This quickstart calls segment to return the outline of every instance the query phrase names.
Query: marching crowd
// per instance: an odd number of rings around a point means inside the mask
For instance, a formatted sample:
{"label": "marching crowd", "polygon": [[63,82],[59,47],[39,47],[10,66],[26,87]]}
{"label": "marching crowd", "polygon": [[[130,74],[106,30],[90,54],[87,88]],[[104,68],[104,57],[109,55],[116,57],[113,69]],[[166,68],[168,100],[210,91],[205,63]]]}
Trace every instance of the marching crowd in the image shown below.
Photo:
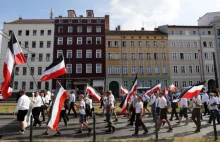
{"label": "marching crowd", "polygon": [[[127,112],[124,116],[129,118],[129,125],[132,126],[135,122],[135,132],[132,136],[137,136],[139,132],[139,128],[141,125],[144,131],[143,135],[144,134],[148,134],[148,130],[146,126],[142,120],[145,115],[147,111],[154,122],[158,122],[154,124],[158,124],[158,132],[166,122],[169,127],[168,132],[174,131],[170,122],[171,120],[172,122],[175,115],[177,122],[175,123],[180,124],[184,116],[186,120],[186,126],[191,118],[196,126],[195,134],[196,133],[200,132],[201,126],[201,121],[205,115],[210,115],[207,123],[212,124],[213,118],[217,120],[217,124],[220,124],[220,117],[219,113],[220,105],[220,97],[215,93],[211,93],[207,94],[206,90],[202,89],[200,93],[191,99],[181,98],[177,97],[175,92],[169,92],[168,98],[165,97],[163,92],[154,92],[152,91],[150,95],[145,95],[145,92],[140,93],[134,92],[128,103],[126,108]],[[32,112],[34,121],[33,126],[41,126],[42,122],[46,121],[45,114],[50,115],[51,107],[53,103],[54,94],[47,90],[42,91],[34,93],[32,99],[25,95],[25,91],[21,90],[19,94],[20,96],[18,100],[17,105],[15,109],[14,114],[17,112],[17,119],[20,123],[21,127],[19,133],[20,134],[24,134],[25,129],[24,125],[24,121],[30,107],[32,107]],[[89,125],[89,118],[93,116],[94,108],[91,96],[86,94],[85,95],[81,94],[79,96],[79,103],[76,102],[76,96],[73,91],[70,91],[68,99],[65,101],[64,105],[60,114],[60,119],[62,118],[66,127],[68,127],[69,116],[72,109],[75,117],[79,117],[79,121],[80,129],[75,133],[82,133],[83,128],[87,128],[90,134],[92,130]],[[115,100],[114,96],[110,90],[106,92],[101,92],[101,104],[100,109],[102,109],[102,114],[107,124],[106,129],[107,127],[106,133],[113,133],[117,130],[115,125],[118,121],[117,114],[115,108]],[[126,96],[124,94],[121,104],[119,105],[122,109]],[[171,106],[171,116],[172,117],[168,118],[168,110]],[[42,134],[45,135],[49,135],[49,128]],[[56,136],[61,135],[61,133],[58,128],[57,131]],[[202,115],[201,109],[203,105],[204,109],[204,114]],[[192,112],[191,117],[187,115],[189,111]],[[115,121],[112,121],[112,116],[114,116]],[[179,115],[176,109],[179,107]],[[151,109],[150,111],[148,108],[148,103]],[[77,115],[77,110],[79,111],[79,115]],[[214,113],[216,117],[212,117]],[[42,120],[40,119],[40,115],[42,116]]]}

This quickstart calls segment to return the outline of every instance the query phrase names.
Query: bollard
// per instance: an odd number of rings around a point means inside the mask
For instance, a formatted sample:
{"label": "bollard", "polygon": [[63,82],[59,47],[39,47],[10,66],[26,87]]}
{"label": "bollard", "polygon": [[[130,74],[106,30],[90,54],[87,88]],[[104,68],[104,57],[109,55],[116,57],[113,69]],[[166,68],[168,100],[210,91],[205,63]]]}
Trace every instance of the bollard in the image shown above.
{"label": "bollard", "polygon": [[93,114],[93,142],[96,142],[96,126],[95,125],[96,121],[95,114]]}
{"label": "bollard", "polygon": [[156,141],[158,141],[158,115],[156,113],[155,118],[155,129],[156,137]]}
{"label": "bollard", "polygon": [[217,135],[216,124],[215,119],[216,115],[215,117],[215,111],[210,112],[212,113],[213,125],[214,132],[215,142],[217,139]]}
{"label": "bollard", "polygon": [[32,128],[33,120],[33,115],[31,115],[30,120],[30,142],[34,141],[33,140],[33,135],[32,137],[33,132],[32,134],[33,130]]}

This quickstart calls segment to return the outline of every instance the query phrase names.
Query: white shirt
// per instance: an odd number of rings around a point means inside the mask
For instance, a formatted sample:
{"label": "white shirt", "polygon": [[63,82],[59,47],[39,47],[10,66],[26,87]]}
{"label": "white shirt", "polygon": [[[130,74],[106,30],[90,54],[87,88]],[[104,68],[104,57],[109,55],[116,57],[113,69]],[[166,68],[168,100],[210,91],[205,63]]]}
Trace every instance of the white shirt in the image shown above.
{"label": "white shirt", "polygon": [[114,101],[112,97],[109,97],[108,100],[108,104],[106,105],[112,105],[112,108],[114,108]]}
{"label": "white shirt", "polygon": [[143,94],[142,99],[144,102],[149,102],[150,98],[148,95]]}
{"label": "white shirt", "polygon": [[84,107],[79,109],[80,114],[81,114],[85,115],[86,113],[85,114],[85,109],[86,105],[85,107],[85,101],[80,101],[80,107]]}
{"label": "white shirt", "polygon": [[53,95],[52,94],[50,91],[47,91],[48,97],[49,95],[49,100],[51,100],[51,96],[55,96]]}
{"label": "white shirt", "polygon": [[42,97],[43,102],[42,100],[41,103],[41,105],[44,105],[45,101],[45,97]]}
{"label": "white shirt", "polygon": [[153,105],[154,104],[156,100],[156,97],[153,93],[150,97],[150,105]]}
{"label": "white shirt", "polygon": [[[209,102],[210,106],[210,110],[218,110],[217,104],[218,106],[219,102],[218,104],[218,98],[214,97],[210,98]],[[212,106],[210,105],[213,104],[216,103],[216,105]]]}
{"label": "white shirt", "polygon": [[[194,96],[193,100],[193,108],[200,108],[201,107],[202,103],[202,102],[199,96],[196,98]],[[194,102],[195,102],[199,105],[201,105],[199,106],[197,106]]]}
{"label": "white shirt", "polygon": [[50,100],[49,95],[46,95],[45,98],[45,104],[49,104],[49,102],[51,99]]}
{"label": "white shirt", "polygon": [[155,102],[155,106],[158,107],[159,107],[160,100],[159,96],[158,98],[156,98]]}
{"label": "white shirt", "polygon": [[130,104],[132,104],[134,108],[136,106],[137,100],[137,96],[135,95],[136,96],[132,95],[130,100]]}
{"label": "white shirt", "polygon": [[71,94],[69,94],[69,99],[70,103],[73,102],[75,102],[75,94],[73,93]]}
{"label": "white shirt", "polygon": [[28,96],[24,95],[22,95],[19,99],[17,103],[17,105],[15,109],[15,111],[22,110],[28,110],[30,105],[30,101],[31,102]]}
{"label": "white shirt", "polygon": [[90,107],[90,108],[94,107],[92,105],[92,99],[88,98],[86,102]]}
{"label": "white shirt", "polygon": [[115,99],[115,98],[113,94],[109,95],[112,97],[114,103]]}
{"label": "white shirt", "polygon": [[40,107],[42,103],[42,100],[40,96],[38,94],[37,98],[36,96],[34,101],[35,103],[33,104],[33,108],[38,107]]}
{"label": "white shirt", "polygon": [[143,103],[141,102],[137,102],[135,107],[135,111],[136,113],[140,113],[143,108]]}
{"label": "white shirt", "polygon": [[209,97],[207,93],[203,93],[205,94],[201,95],[202,101],[202,103],[206,103],[204,102],[208,103],[209,101]]}
{"label": "white shirt", "polygon": [[160,99],[157,100],[159,100],[159,104],[158,107],[162,109],[166,108],[167,104],[166,100],[163,95]]}
{"label": "white shirt", "polygon": [[188,107],[188,103],[186,98],[181,98],[180,101],[180,107],[183,108],[187,108]]}

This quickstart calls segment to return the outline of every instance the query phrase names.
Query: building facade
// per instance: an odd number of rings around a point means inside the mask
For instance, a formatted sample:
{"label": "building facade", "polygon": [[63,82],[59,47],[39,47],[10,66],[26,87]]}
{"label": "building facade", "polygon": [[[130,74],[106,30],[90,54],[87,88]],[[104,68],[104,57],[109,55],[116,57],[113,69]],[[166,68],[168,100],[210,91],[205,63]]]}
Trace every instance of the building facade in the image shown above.
{"label": "building facade", "polygon": [[[32,92],[41,89],[47,89],[51,90],[52,85],[52,81],[40,82],[40,77],[42,73],[46,68],[48,66],[52,63],[54,33],[54,20],[48,19],[26,19],[18,18],[20,19],[9,22],[4,22],[4,36],[5,36],[10,39],[10,35],[13,31],[16,36],[22,48],[24,55],[27,60],[29,67],[25,64],[16,66],[14,72],[14,92],[18,92],[20,89],[24,89],[28,92]],[[3,67],[4,62],[8,45],[8,40],[4,37],[2,39],[2,46],[0,60],[0,66]],[[4,81],[2,72],[1,71],[0,81],[2,82]],[[35,78],[36,84],[35,83],[31,75]]]}
{"label": "building facade", "polygon": [[215,37],[214,31],[212,26],[184,26],[166,25],[161,27],[160,25],[159,30],[168,34],[168,41],[169,53],[170,67],[171,82],[180,89],[184,87],[189,87],[196,83],[203,81],[207,81],[206,86],[210,90],[215,90],[215,80],[214,69],[213,54],[216,50]]}
{"label": "building facade", "polygon": [[102,90],[104,86],[105,78],[105,31],[109,31],[109,18],[108,14],[103,17],[95,17],[92,10],[86,10],[86,16],[80,15],[77,17],[74,10],[68,10],[68,17],[64,17],[60,16],[55,18],[55,25],[54,48],[54,52],[53,59],[57,58],[63,54],[67,70],[67,74],[64,75],[58,78],[53,80],[53,88],[57,87],[56,86],[56,81],[58,81],[67,89],[75,89],[78,91],[83,93],[87,83],[93,86],[98,90]]}
{"label": "building facade", "polygon": [[122,85],[128,89],[130,89],[137,72],[138,80],[138,87],[150,87],[160,82],[162,83],[162,87],[168,86],[170,83],[169,65],[168,54],[168,49],[167,44],[168,38],[167,34],[157,31],[145,31],[143,27],[142,30],[136,31],[121,31],[119,25],[116,31],[110,31],[106,32],[106,89],[111,90],[115,96],[119,96],[120,92],[119,91],[120,85]]}

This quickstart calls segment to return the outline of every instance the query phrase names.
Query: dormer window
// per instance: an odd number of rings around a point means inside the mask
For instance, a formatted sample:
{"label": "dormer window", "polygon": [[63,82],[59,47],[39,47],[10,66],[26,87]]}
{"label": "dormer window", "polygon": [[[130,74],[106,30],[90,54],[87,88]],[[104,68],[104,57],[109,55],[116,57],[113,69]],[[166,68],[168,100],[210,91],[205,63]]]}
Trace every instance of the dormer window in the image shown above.
{"label": "dormer window", "polygon": [[90,11],[87,12],[87,17],[92,17],[92,12]]}

